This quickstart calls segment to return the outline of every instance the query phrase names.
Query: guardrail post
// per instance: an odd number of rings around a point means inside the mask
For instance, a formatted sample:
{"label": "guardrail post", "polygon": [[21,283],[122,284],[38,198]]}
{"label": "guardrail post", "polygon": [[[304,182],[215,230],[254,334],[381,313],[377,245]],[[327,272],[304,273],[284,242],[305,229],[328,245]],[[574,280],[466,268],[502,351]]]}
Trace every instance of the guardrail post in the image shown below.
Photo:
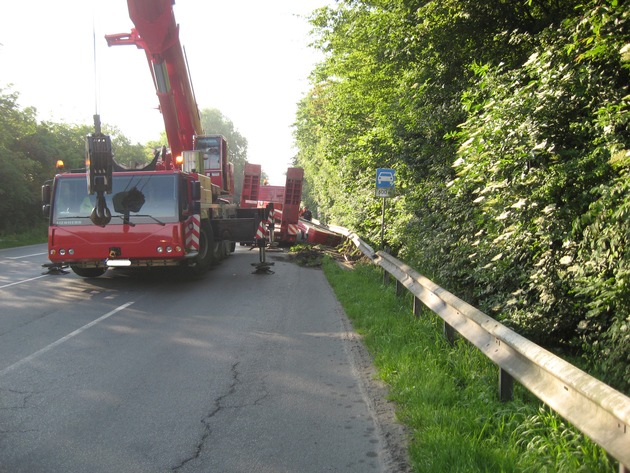
{"label": "guardrail post", "polygon": [[513,392],[514,380],[512,376],[504,370],[500,368],[499,371],[499,398],[501,402],[510,402],[513,398]]}
{"label": "guardrail post", "polygon": [[398,280],[396,280],[396,296],[401,296],[403,293],[404,288],[405,290],[405,286]]}
{"label": "guardrail post", "polygon": [[455,329],[451,326],[445,321],[444,322],[443,333],[447,340],[451,345],[453,345],[455,340],[455,333],[456,333]]}
{"label": "guardrail post", "polygon": [[422,308],[423,304],[421,302],[418,298],[414,296],[413,301],[413,313],[416,317],[420,317],[422,313]]}
{"label": "guardrail post", "polygon": [[[389,285],[390,276],[388,272],[383,268],[383,285]],[[390,250],[391,249],[387,246],[386,245],[383,249],[383,252],[389,254]]]}

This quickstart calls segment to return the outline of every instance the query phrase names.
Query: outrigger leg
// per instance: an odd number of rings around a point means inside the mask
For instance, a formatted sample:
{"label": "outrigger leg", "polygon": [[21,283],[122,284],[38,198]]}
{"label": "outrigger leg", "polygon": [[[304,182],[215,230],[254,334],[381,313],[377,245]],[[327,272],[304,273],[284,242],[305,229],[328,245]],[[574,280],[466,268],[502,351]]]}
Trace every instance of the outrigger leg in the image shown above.
{"label": "outrigger leg", "polygon": [[273,203],[269,203],[263,211],[262,218],[259,223],[255,239],[256,246],[259,248],[259,263],[250,263],[256,268],[253,274],[274,274],[274,272],[269,269],[275,263],[266,261],[266,247],[268,243],[268,235],[273,235],[273,227],[269,219],[271,213],[272,215],[274,207]]}
{"label": "outrigger leg", "polygon": [[257,239],[256,242],[259,249],[259,263],[252,263],[250,264],[256,268],[252,274],[274,274],[274,272],[269,268],[276,263],[266,261],[266,250],[267,240],[263,238],[261,239]]}

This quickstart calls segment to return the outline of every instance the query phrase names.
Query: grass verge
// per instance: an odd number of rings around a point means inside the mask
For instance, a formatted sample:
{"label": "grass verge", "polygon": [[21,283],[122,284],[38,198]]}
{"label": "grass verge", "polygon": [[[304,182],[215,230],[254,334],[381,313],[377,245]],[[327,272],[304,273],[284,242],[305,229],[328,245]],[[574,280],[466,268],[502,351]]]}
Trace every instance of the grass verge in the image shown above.
{"label": "grass verge", "polygon": [[409,454],[414,470],[423,472],[616,472],[615,463],[605,452],[547,408],[524,388],[515,384],[514,402],[502,403],[498,400],[498,369],[482,353],[463,339],[459,339],[451,346],[442,335],[442,320],[427,309],[418,319],[411,313],[411,296],[397,297],[392,287],[383,286],[380,269],[370,265],[360,264],[352,271],[342,269],[330,258],[325,258],[323,268],[327,277],[354,328],[363,338],[381,378],[390,386],[390,398],[397,404],[397,417],[410,431]]}
{"label": "grass verge", "polygon": [[0,234],[0,249],[10,248],[14,247],[25,246],[33,244],[45,243],[47,240],[47,227],[46,223],[25,231],[17,233],[7,233]]}

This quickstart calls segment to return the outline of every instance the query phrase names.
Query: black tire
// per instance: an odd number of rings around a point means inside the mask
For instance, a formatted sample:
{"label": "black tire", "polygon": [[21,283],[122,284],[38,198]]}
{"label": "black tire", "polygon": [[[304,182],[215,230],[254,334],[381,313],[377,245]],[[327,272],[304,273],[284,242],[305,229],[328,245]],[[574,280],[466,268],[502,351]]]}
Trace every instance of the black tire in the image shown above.
{"label": "black tire", "polygon": [[71,266],[72,271],[79,276],[86,278],[96,278],[102,276],[108,270],[105,268],[84,268],[72,265]]}
{"label": "black tire", "polygon": [[225,246],[223,241],[217,241],[219,242],[215,242],[214,246],[213,257],[213,264],[216,265],[220,263],[225,257],[225,250],[224,246]]}
{"label": "black tire", "polygon": [[199,252],[191,269],[196,276],[200,276],[206,273],[213,264],[215,259],[214,255],[215,251],[215,246],[211,227],[207,225],[202,225],[200,229],[199,244]]}

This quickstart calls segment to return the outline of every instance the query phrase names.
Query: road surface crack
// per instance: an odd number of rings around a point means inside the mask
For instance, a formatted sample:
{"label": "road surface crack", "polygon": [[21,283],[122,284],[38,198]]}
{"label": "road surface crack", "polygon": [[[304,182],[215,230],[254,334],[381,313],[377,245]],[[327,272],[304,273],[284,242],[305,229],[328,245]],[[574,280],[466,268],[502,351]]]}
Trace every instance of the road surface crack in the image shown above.
{"label": "road surface crack", "polygon": [[0,389],[0,393],[4,394],[0,399],[2,402],[0,405],[0,410],[18,410],[25,409],[29,407],[29,401],[36,393],[28,391],[21,391],[10,389]]}
{"label": "road surface crack", "polygon": [[240,362],[235,362],[231,368],[231,384],[225,393],[215,399],[213,404],[213,408],[201,421],[204,426],[204,431],[200,440],[196,446],[192,455],[184,460],[179,464],[171,469],[176,472],[189,463],[199,458],[205,444],[212,432],[210,422],[213,417],[226,408],[233,408],[236,406],[225,406],[224,401],[235,393],[238,385],[240,384],[238,366]]}

